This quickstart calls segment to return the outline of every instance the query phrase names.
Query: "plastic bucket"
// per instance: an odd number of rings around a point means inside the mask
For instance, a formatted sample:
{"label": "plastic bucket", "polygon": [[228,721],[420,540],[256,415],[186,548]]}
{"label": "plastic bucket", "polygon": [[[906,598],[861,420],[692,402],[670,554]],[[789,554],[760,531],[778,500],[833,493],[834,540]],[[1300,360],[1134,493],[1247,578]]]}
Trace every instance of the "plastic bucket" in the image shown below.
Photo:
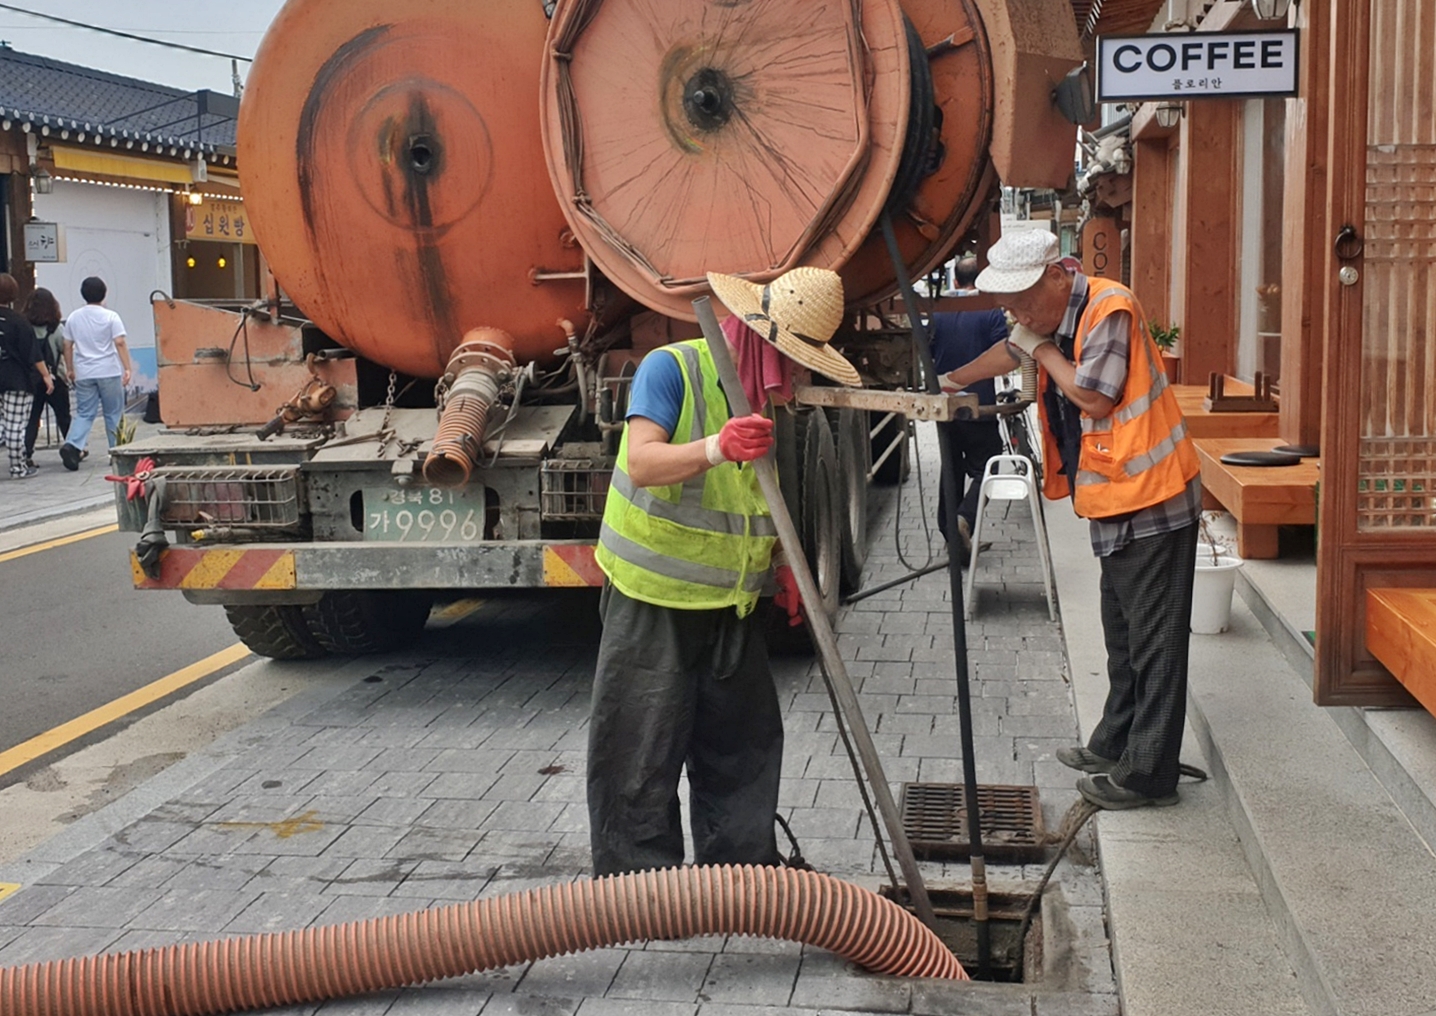
{"label": "plastic bucket", "polygon": [[1243,562],[1235,556],[1219,555],[1214,563],[1210,553],[1202,553],[1200,547],[1195,569],[1190,629],[1195,634],[1214,634],[1226,631],[1230,625],[1231,607],[1236,574]]}

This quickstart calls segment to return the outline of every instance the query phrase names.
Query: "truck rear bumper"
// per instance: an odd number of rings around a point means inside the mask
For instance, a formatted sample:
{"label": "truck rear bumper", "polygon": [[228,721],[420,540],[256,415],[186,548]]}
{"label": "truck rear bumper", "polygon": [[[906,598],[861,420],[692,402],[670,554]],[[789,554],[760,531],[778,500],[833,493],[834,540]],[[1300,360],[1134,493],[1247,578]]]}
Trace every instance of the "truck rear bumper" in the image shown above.
{"label": "truck rear bumper", "polygon": [[132,552],[131,565],[136,589],[180,589],[195,601],[240,602],[253,598],[269,602],[304,602],[325,591],[340,589],[446,589],[581,587],[602,585],[603,575],[593,559],[594,544],[587,541],[512,541],[469,544],[422,544],[374,541],[359,543],[253,544],[208,547],[178,546],[162,551],[159,578],[147,577]]}

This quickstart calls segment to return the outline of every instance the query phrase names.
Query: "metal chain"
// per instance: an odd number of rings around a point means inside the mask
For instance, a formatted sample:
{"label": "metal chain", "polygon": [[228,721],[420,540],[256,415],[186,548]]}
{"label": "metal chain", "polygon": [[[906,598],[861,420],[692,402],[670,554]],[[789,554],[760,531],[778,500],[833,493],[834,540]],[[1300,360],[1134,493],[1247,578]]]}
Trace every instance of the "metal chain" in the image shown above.
{"label": "metal chain", "polygon": [[395,435],[391,427],[391,416],[396,394],[397,373],[391,369],[388,380],[383,418],[377,435],[378,439],[376,454],[377,458],[383,459],[385,450]]}

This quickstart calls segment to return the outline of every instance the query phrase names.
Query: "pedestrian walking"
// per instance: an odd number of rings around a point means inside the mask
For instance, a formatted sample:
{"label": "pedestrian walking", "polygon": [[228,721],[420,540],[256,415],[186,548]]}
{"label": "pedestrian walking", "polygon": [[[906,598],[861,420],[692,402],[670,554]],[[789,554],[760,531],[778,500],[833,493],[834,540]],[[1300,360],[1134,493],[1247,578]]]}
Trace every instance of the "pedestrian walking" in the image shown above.
{"label": "pedestrian walking", "polygon": [[1061,262],[1056,237],[1042,230],[1004,235],[989,251],[989,265],[976,279],[979,290],[993,294],[1017,321],[1006,347],[997,347],[952,374],[962,384],[1011,369],[1019,348],[1039,364],[1039,405],[1044,441],[1044,493],[1050,498],[1071,497],[1076,514],[1089,519],[1092,546],[1101,563],[1101,615],[1108,660],[1109,691],[1101,720],[1087,744],[1058,750],[1058,760],[1087,774],[1076,783],[1084,799],[1106,809],[1175,804],[1185,713],[1192,586],[1201,495],[1199,463],[1139,303],[1131,290],[1112,280],[1087,276]]}
{"label": "pedestrian walking", "polygon": [[53,382],[30,324],[12,305],[18,294],[18,283],[9,273],[0,273],[0,429],[9,458],[9,474],[12,479],[26,479],[38,472],[32,464],[26,464],[25,435],[36,387],[46,392],[53,390]]}
{"label": "pedestrian walking", "polygon": [[108,447],[114,448],[124,408],[124,392],[132,373],[124,326],[119,315],[103,306],[108,289],[102,279],[91,276],[81,283],[81,295],[87,304],[69,315],[66,322],[67,334],[63,344],[66,367],[76,393],[76,411],[70,431],[60,449],[61,460],[68,470],[77,470],[80,459],[85,455],[89,434],[96,417],[103,411]]}
{"label": "pedestrian walking", "polygon": [[[603,628],[592,695],[587,782],[594,875],[677,866],[685,861],[678,792],[680,773],[687,766],[694,859],[699,864],[779,864],[774,828],[783,746],[782,718],[755,607],[770,570],[777,534],[751,462],[772,447],[773,421],[757,413],[732,419],[708,346],[702,339],[663,346],[647,354],[636,371],[596,555],[607,578],[601,601]],[[856,370],[827,344],[843,318],[842,284],[835,272],[797,267],[764,286],[713,273],[707,277],[717,297],[734,313],[722,324],[751,403],[757,408],[790,395],[794,363],[850,385],[860,382]],[[775,578],[792,619],[797,620],[800,600],[791,570],[779,564]]]}
{"label": "pedestrian walking", "polygon": [[35,468],[34,455],[41,421],[47,405],[52,409],[62,441],[68,434],[71,423],[70,390],[63,351],[65,331],[59,304],[51,291],[44,288],[36,288],[26,303],[24,315],[34,330],[41,354],[51,375],[53,386],[47,391],[42,383],[36,387],[24,440],[25,460],[27,468]]}

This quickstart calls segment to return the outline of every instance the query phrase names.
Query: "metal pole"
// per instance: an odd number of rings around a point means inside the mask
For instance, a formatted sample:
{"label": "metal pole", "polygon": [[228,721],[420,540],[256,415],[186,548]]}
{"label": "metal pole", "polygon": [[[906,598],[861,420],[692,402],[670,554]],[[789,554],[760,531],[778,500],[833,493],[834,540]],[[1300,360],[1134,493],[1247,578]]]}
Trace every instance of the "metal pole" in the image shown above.
{"label": "metal pole", "polygon": [[[916,917],[927,927],[936,931],[935,915],[882,766],[827,617],[822,608],[822,597],[802,549],[802,544],[779,487],[771,451],[752,463],[801,593],[809,625],[826,676],[845,715],[906,883]],[[693,301],[695,312],[716,365],[731,409],[737,415],[748,415],[752,409],[741,384],[726,341],[707,296]]]}
{"label": "metal pole", "polygon": [[[970,678],[960,558],[960,539],[957,524],[961,492],[955,471],[949,467],[951,438],[946,428],[938,426],[938,435],[942,466],[940,479],[947,508],[946,535],[949,551],[949,574],[961,748],[970,851],[974,919],[978,956],[978,976],[985,979],[989,974],[991,955],[990,926],[988,922],[988,893],[975,772],[975,756],[970,695]],[[929,393],[938,394],[941,390],[929,347],[926,329],[917,308],[914,291],[899,249],[889,213],[885,209],[879,219],[907,311]]]}

